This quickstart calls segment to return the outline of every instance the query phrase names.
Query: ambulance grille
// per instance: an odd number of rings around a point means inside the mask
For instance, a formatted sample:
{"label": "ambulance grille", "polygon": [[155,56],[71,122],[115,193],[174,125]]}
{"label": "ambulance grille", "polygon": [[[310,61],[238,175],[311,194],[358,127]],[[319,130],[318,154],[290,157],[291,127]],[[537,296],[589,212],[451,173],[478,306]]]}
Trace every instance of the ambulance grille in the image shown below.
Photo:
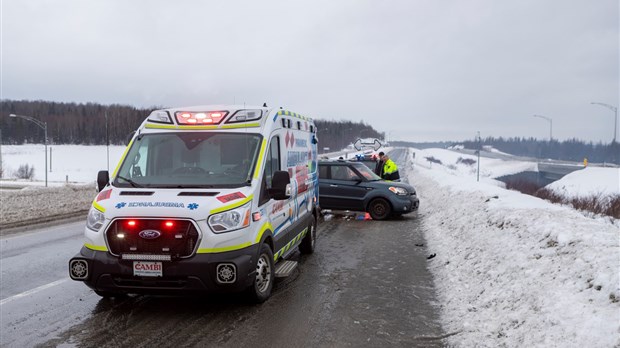
{"label": "ambulance grille", "polygon": [[118,219],[112,222],[105,234],[111,255],[119,256],[133,254],[170,255],[171,260],[192,256],[196,251],[199,241],[199,234],[195,226],[190,220],[168,219]]}
{"label": "ambulance grille", "polygon": [[121,191],[120,194],[122,196],[150,196],[154,194],[154,191]]}

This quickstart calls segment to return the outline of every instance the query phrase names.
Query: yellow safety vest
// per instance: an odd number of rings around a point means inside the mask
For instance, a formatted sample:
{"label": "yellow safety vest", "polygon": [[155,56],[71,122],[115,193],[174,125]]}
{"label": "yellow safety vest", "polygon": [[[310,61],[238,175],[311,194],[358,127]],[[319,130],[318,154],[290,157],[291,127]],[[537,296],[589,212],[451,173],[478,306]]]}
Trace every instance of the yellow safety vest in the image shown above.
{"label": "yellow safety vest", "polygon": [[385,162],[383,170],[383,174],[390,174],[398,170],[398,168],[396,164],[390,159],[389,159]]}

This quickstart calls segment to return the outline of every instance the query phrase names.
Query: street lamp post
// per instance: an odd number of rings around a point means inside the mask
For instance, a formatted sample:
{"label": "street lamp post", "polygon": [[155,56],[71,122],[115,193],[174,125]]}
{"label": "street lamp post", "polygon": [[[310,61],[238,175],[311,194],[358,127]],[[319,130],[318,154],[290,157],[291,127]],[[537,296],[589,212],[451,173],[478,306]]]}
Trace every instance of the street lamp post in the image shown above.
{"label": "street lamp post", "polygon": [[618,113],[618,108],[614,106],[607,104],[599,102],[591,102],[591,104],[598,105],[605,107],[611,110],[615,113],[614,131],[614,135],[612,143],[615,143],[617,140],[617,133]]}
{"label": "street lamp post", "polygon": [[552,118],[540,115],[533,115],[533,117],[536,117],[541,118],[547,120],[550,124],[550,131],[549,140],[551,143],[552,139]]}
{"label": "street lamp post", "polygon": [[12,114],[8,116],[15,118],[21,118],[29,121],[34,123],[38,126],[42,128],[44,130],[45,138],[45,171],[45,184],[46,188],[48,186],[47,161],[47,142],[48,144],[47,135],[47,123],[39,120],[35,118],[28,116]]}

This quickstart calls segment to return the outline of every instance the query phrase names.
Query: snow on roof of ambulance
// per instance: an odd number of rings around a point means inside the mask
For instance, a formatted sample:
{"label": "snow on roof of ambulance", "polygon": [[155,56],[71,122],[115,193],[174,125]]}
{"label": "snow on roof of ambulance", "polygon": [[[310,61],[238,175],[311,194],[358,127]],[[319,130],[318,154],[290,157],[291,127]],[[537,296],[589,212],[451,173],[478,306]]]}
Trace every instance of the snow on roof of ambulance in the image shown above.
{"label": "snow on roof of ambulance", "polygon": [[179,111],[216,111],[225,110],[229,111],[233,110],[252,109],[259,109],[266,110],[270,108],[256,105],[236,105],[218,104],[216,105],[201,105],[193,106],[175,107],[165,108],[160,110]]}
{"label": "snow on roof of ambulance", "polygon": [[[265,106],[243,105],[234,105],[218,104],[216,105],[203,105],[179,107],[174,107],[164,108],[152,111],[147,120],[159,123],[173,123],[168,120],[167,112],[174,118],[178,113],[187,113],[186,118],[193,118],[192,114],[197,113],[213,113],[214,118],[210,121],[211,117],[200,114],[200,120],[202,120],[210,125],[218,124],[230,115],[237,115],[239,112],[257,110],[261,111],[259,117],[250,116],[244,120],[249,121],[258,119],[262,116],[268,115],[273,109]],[[280,116],[288,116],[309,122],[313,122],[313,119],[298,113],[279,108],[273,116],[273,122]],[[237,122],[241,122],[229,119],[224,123]],[[196,126],[203,123],[199,122],[193,122],[192,125]],[[221,116],[219,112],[225,112]],[[184,124],[187,122],[180,122]]]}
{"label": "snow on roof of ambulance", "polygon": [[198,106],[174,107],[161,109],[152,111],[146,120],[147,123],[145,128],[166,129],[200,129],[206,129],[227,128],[260,127],[261,122],[260,119],[270,111],[267,107],[232,105],[200,105]]}
{"label": "snow on roof of ambulance", "polygon": [[[274,108],[264,106],[254,105],[224,104],[216,104],[214,105],[198,105],[194,106],[174,107],[163,108],[158,110],[179,111],[218,111],[225,110],[229,111],[233,110],[256,109],[269,110]],[[277,115],[282,115],[291,116],[304,119],[311,120],[312,118],[306,116],[289,110],[285,110],[281,108],[277,111]]]}

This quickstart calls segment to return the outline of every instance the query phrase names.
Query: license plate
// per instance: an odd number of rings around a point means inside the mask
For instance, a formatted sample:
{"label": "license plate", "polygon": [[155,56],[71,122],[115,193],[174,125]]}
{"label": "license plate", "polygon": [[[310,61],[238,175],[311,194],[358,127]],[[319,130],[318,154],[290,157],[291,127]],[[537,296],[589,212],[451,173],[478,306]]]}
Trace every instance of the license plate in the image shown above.
{"label": "license plate", "polygon": [[133,272],[134,276],[155,277],[163,277],[163,271],[162,262],[140,261],[133,261]]}

